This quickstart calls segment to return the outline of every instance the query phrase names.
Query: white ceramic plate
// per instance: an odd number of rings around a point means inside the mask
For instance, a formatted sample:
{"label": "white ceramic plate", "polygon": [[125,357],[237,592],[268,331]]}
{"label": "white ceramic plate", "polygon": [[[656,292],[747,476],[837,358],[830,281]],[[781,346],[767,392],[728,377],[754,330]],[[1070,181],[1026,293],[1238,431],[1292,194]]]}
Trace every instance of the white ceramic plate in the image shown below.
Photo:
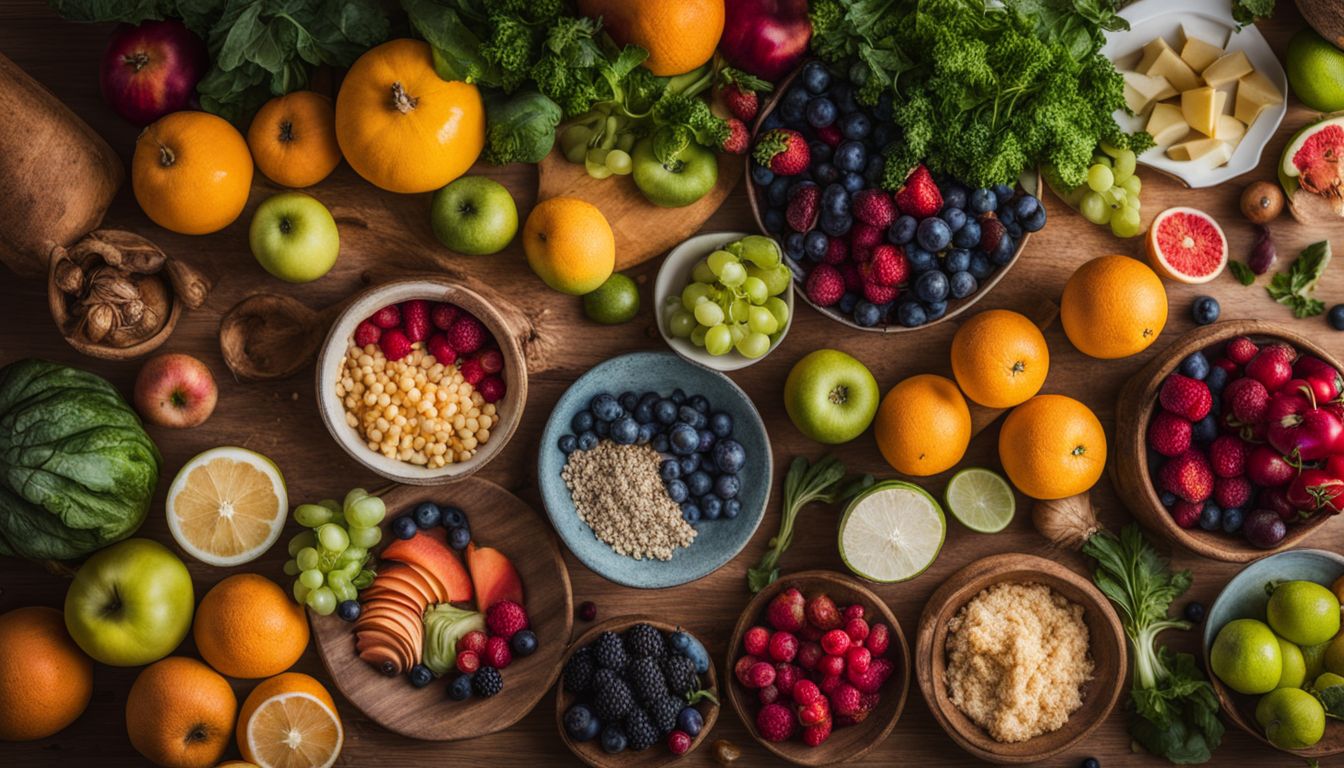
{"label": "white ceramic plate", "polygon": [[[1268,78],[1284,95],[1284,101],[1276,106],[1266,107],[1248,130],[1227,164],[1215,168],[1193,161],[1176,161],[1167,157],[1163,148],[1155,147],[1141,154],[1138,159],[1140,163],[1172,175],[1193,189],[1215,186],[1257,168],[1263,150],[1276,131],[1287,111],[1287,78],[1279,61],[1258,29],[1253,24],[1237,32],[1228,0],[1141,0],[1124,8],[1119,14],[1130,23],[1130,30],[1107,33],[1107,40],[1101,51],[1122,69],[1133,67],[1141,47],[1157,37],[1164,37],[1173,46],[1180,41],[1180,30],[1183,25],[1196,35],[1229,51],[1243,50],[1254,68]],[[1117,124],[1129,131],[1144,130],[1146,117],[1130,115],[1122,109],[1115,113]],[[1234,100],[1230,93],[1228,101],[1229,108]]]}

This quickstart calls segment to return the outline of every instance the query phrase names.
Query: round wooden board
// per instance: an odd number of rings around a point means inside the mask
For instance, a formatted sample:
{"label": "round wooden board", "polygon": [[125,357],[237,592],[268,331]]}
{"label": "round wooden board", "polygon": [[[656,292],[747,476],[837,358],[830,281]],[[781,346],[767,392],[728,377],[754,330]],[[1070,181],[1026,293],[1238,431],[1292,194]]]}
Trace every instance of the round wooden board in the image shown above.
{"label": "round wooden board", "polygon": [[384,522],[384,543],[391,541],[391,521],[425,499],[461,507],[468,517],[474,539],[479,545],[498,549],[510,559],[522,579],[531,628],[539,638],[539,649],[532,656],[517,659],[503,672],[504,691],[493,698],[454,702],[446,696],[447,675],[418,690],[403,676],[388,678],[356,656],[352,625],[335,616],[309,614],[317,651],[330,677],[342,694],[366,716],[389,730],[410,738],[444,741],[472,738],[509,728],[531,711],[554,683],[572,630],[573,606],[570,581],[555,536],[539,514],[507,490],[491,482],[473,477],[436,489],[396,486],[381,495],[389,511]]}

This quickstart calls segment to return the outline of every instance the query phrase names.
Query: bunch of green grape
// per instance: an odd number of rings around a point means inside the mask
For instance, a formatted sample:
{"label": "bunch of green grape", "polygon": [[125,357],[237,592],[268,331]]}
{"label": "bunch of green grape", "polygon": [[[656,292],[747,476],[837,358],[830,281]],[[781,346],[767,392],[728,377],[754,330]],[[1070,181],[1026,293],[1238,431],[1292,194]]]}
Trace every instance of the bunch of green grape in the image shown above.
{"label": "bunch of green grape", "polygon": [[316,504],[301,504],[293,510],[294,521],[308,529],[292,538],[288,545],[289,560],[283,568],[286,575],[297,576],[292,589],[295,600],[322,615],[332,614],[339,602],[357,599],[358,591],[372,584],[374,572],[364,567],[370,557],[370,551],[381,541],[382,531],[380,525],[386,514],[384,501],[357,487],[346,495],[343,503],[329,498]]}
{"label": "bunch of green grape", "polygon": [[782,334],[789,321],[789,307],[780,297],[790,286],[793,274],[784,263],[778,246],[772,238],[752,235],[730,244],[696,263],[689,282],[679,296],[670,296],[664,309],[665,326],[672,337],[686,339],[715,356],[725,355],[734,349],[744,357],[755,359],[765,355]]}
{"label": "bunch of green grape", "polygon": [[633,165],[630,153],[636,138],[634,133],[622,130],[622,118],[610,114],[603,120],[599,119],[595,125],[576,123],[565,128],[559,135],[559,143],[564,156],[572,163],[584,165],[587,172],[592,178],[605,179],[612,175],[629,175],[632,171]]}
{"label": "bunch of green grape", "polygon": [[1098,225],[1109,224],[1113,234],[1124,239],[1141,233],[1140,212],[1141,179],[1135,174],[1136,156],[1132,150],[1116,148],[1102,142],[1088,171],[1087,182],[1072,192],[1076,199],[1065,199],[1079,210],[1086,219]]}

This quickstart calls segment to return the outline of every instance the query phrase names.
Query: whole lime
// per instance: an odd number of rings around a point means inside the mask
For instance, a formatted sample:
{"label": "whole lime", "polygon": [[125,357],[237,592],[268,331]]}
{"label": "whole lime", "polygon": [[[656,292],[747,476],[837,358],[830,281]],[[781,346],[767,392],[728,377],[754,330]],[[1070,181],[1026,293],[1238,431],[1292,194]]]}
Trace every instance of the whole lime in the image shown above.
{"label": "whole lime", "polygon": [[1282,654],[1278,639],[1265,623],[1251,619],[1237,619],[1227,623],[1219,632],[1210,650],[1210,660],[1213,671],[1223,683],[1239,693],[1248,694],[1266,693],[1275,689],[1282,674]]}
{"label": "whole lime", "polygon": [[1292,91],[1310,108],[1323,112],[1332,112],[1344,108],[1344,52],[1330,43],[1310,28],[1304,28],[1290,40],[1286,58],[1286,69]]}
{"label": "whole lime", "polygon": [[623,274],[613,273],[595,290],[583,296],[583,304],[585,315],[594,322],[610,325],[620,324],[629,321],[638,313],[640,306],[639,292],[635,281]]}
{"label": "whole lime", "polygon": [[1301,688],[1279,688],[1262,697],[1257,704],[1255,712],[1256,720],[1265,731],[1266,738],[1274,745],[1284,749],[1303,749],[1314,745],[1323,737],[1325,726],[1325,711],[1320,701]]}
{"label": "whole lime", "polygon": [[1268,624],[1278,635],[1300,646],[1312,646],[1329,640],[1340,631],[1340,602],[1328,588],[1310,581],[1296,580],[1283,582],[1274,585],[1266,609]]}
{"label": "whole lime", "polygon": [[1282,638],[1278,638],[1282,660],[1282,669],[1277,688],[1298,688],[1302,687],[1307,678],[1307,670],[1303,652],[1298,646]]}

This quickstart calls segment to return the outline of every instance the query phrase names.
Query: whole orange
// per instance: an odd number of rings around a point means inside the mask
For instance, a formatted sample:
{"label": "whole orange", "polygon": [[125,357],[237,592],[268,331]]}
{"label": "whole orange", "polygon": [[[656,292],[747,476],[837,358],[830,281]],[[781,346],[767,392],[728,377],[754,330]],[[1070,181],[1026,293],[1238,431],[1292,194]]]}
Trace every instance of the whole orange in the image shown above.
{"label": "whole orange", "polygon": [[255,115],[248,131],[247,142],[258,168],[266,177],[283,186],[297,188],[312,186],[326,178],[340,162],[341,155],[335,132],[335,111],[330,98],[312,91],[297,91],[269,100]]}
{"label": "whole orange", "polygon": [[998,448],[1001,464],[1015,487],[1029,497],[1047,500],[1064,498],[1088,491],[1098,480],[1104,468],[1107,454],[1106,436],[1099,420],[1085,404],[1067,396],[1051,394],[1036,396],[1011,411],[1005,419],[1000,432]]}
{"label": "whole orange", "polygon": [[164,228],[183,234],[208,234],[227,227],[240,215],[247,201],[253,174],[253,162],[246,142],[238,131],[224,119],[205,112],[182,111],[167,115],[149,126],[138,137],[132,165],[132,187],[137,202],[149,218]]}
{"label": "whole orange", "polygon": [[1060,316],[1064,331],[1074,346],[1087,355],[1101,359],[1114,359],[1134,355],[1146,349],[1164,329],[1168,311],[1167,297],[1160,278],[1147,264],[1123,255],[1110,255],[1094,259],[1080,266],[1067,281],[1060,304]]}
{"label": "whole orange", "polygon": [[574,295],[588,294],[601,286],[613,272],[615,263],[615,245],[613,232],[602,212],[590,203],[576,198],[560,196],[541,201],[529,214],[523,229],[523,245],[530,267],[551,289]]}
{"label": "whole orange", "polygon": [[193,626],[193,637],[203,659],[221,673],[236,678],[256,678],[273,676],[292,666],[303,653],[309,643],[309,629],[302,606],[295,603],[285,591],[274,582],[257,574],[245,573],[228,577],[218,583],[205,595],[196,611]]}
{"label": "whole orange", "polygon": [[67,633],[62,612],[53,608],[33,606],[14,609],[0,615],[0,741],[23,741],[43,738],[53,735],[75,721],[84,711],[91,698],[93,663],[79,648]]}
{"label": "whole orange", "polygon": [[1049,350],[1043,334],[1031,320],[1016,312],[996,309],[979,313],[963,323],[954,336],[951,348],[951,362],[956,381],[969,399],[983,406],[994,408],[1009,408],[1020,404],[1038,393],[1047,376],[1049,367]]}
{"label": "whole orange", "polygon": [[724,28],[725,16],[725,0],[579,0],[579,9],[585,16],[601,17],[603,26],[618,43],[638,45],[650,53],[644,64],[654,75],[667,76],[683,74],[709,61],[717,47]]}
{"label": "whole orange", "polygon": [[899,472],[913,476],[933,475],[955,466],[964,455],[971,437],[970,413],[965,400],[955,383],[946,377],[930,374],[921,374],[905,379],[893,387],[882,400],[874,424],[878,447],[889,464]]}
{"label": "whole orange", "polygon": [[229,682],[200,661],[185,657],[167,657],[145,668],[132,685],[126,705],[127,731],[132,745],[151,762],[170,768],[208,768],[216,764],[224,754],[234,729],[237,701]]}

